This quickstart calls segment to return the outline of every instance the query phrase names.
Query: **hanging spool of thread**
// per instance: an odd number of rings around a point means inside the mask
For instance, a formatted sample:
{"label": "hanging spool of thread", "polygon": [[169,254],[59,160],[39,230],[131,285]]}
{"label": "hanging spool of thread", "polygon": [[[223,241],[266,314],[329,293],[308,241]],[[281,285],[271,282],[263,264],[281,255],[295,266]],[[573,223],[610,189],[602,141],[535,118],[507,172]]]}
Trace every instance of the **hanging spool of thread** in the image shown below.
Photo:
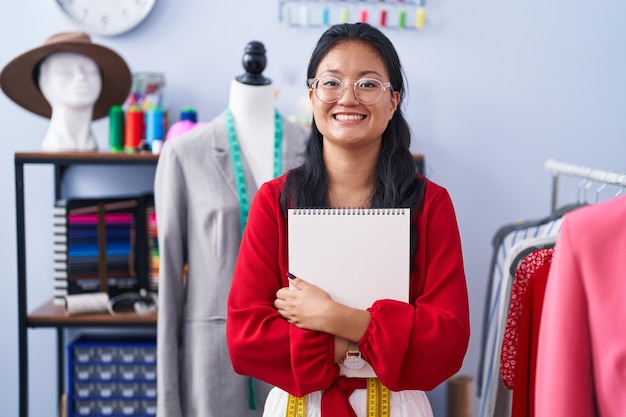
{"label": "hanging spool of thread", "polygon": [[423,29],[425,25],[425,10],[422,6],[417,9],[416,18],[416,28],[419,29]]}
{"label": "hanging spool of thread", "polygon": [[341,8],[340,13],[340,23],[344,24],[349,22],[349,11],[348,7],[345,7],[345,6]]}
{"label": "hanging spool of thread", "polygon": [[124,143],[124,150],[127,152],[132,153],[137,151],[144,136],[144,114],[139,106],[131,106],[128,110],[126,114],[125,136]]}
{"label": "hanging spool of thread", "polygon": [[309,11],[308,7],[304,2],[300,7],[300,26],[305,27],[309,26]]}
{"label": "hanging spool of thread", "polygon": [[416,28],[419,29],[423,29],[425,25],[426,16],[425,7],[425,0],[420,0],[419,3],[416,13]]}
{"label": "hanging spool of thread", "polygon": [[124,150],[124,144],[125,128],[124,117],[125,117],[123,109],[121,105],[114,105],[110,108],[109,115],[109,143],[110,151],[114,153],[121,152]]}
{"label": "hanging spool of thread", "polygon": [[330,21],[330,16],[329,7],[325,5],[322,8],[321,26],[328,26]]}
{"label": "hanging spool of thread", "polygon": [[401,10],[399,11],[398,20],[398,28],[404,29],[406,26],[406,18],[407,18],[405,10]]}
{"label": "hanging spool of thread", "polygon": [[385,27],[387,24],[387,10],[383,8],[380,13],[380,25],[381,27]]}
{"label": "hanging spool of thread", "polygon": [[359,21],[362,23],[367,23],[368,19],[368,10],[365,8],[361,8],[359,17],[360,15]]}

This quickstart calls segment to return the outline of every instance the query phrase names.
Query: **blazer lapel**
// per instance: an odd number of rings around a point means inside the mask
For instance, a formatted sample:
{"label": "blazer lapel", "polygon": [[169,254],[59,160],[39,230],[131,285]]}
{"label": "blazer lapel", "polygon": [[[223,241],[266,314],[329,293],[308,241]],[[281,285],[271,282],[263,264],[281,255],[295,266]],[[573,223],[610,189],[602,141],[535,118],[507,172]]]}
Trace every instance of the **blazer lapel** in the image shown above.
{"label": "blazer lapel", "polygon": [[[228,136],[226,128],[225,119],[223,113],[215,119],[215,126],[213,138],[213,155],[216,165],[222,176],[228,189],[238,198],[235,179],[234,169]],[[242,153],[242,164],[244,171],[246,187],[249,202],[251,203],[258,187],[249,168],[249,165],[244,155]]]}

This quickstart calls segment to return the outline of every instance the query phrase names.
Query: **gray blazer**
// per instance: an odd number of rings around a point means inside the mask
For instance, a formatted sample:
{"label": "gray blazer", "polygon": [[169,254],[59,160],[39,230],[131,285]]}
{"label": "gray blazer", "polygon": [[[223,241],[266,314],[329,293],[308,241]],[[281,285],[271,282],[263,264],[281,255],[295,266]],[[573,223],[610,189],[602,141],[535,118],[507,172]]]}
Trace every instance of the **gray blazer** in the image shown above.
{"label": "gray blazer", "polygon": [[[232,369],[225,337],[225,327],[228,293],[240,242],[240,213],[224,117],[220,115],[210,122],[180,136],[168,140],[164,145],[157,165],[154,188],[160,258],[157,335],[157,417],[256,417],[261,416],[266,395],[271,387],[256,380],[257,410],[248,409],[248,377],[237,375]],[[283,119],[283,165],[285,170],[296,166],[301,160],[308,131]],[[249,200],[251,202],[258,188],[243,156]],[[188,263],[187,281],[183,283],[183,266]]]}

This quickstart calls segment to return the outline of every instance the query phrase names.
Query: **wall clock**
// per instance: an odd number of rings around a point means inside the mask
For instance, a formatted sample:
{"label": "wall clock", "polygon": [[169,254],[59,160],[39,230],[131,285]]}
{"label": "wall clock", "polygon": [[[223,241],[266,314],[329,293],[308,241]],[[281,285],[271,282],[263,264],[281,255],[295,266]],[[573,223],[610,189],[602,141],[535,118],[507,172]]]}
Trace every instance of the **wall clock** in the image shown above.
{"label": "wall clock", "polygon": [[62,12],[83,30],[91,34],[106,36],[115,36],[129,31],[145,20],[155,4],[156,0],[55,0]]}

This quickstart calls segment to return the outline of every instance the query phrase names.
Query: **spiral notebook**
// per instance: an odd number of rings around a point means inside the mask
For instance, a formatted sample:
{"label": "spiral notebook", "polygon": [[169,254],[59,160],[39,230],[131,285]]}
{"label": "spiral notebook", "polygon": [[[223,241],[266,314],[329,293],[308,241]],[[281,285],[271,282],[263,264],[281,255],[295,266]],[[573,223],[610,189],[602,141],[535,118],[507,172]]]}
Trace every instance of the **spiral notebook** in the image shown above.
{"label": "spiral notebook", "polygon": [[406,208],[388,209],[288,209],[288,242],[289,272],[325,290],[335,301],[355,308],[366,309],[379,299],[391,299],[409,302],[410,236],[410,209]]}

